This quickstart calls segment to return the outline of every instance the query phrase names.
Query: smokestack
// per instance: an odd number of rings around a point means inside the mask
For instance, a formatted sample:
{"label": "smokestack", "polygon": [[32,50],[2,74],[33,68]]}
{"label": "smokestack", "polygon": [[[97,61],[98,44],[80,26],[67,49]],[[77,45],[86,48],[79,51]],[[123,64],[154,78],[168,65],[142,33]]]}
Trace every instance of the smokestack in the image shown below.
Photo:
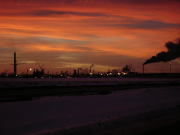
{"label": "smokestack", "polygon": [[170,63],[170,75],[171,73],[171,61]]}
{"label": "smokestack", "polygon": [[91,68],[95,66],[94,65],[93,63],[90,67],[90,74],[91,72]]}
{"label": "smokestack", "polygon": [[14,75],[16,75],[16,52],[14,52]]}

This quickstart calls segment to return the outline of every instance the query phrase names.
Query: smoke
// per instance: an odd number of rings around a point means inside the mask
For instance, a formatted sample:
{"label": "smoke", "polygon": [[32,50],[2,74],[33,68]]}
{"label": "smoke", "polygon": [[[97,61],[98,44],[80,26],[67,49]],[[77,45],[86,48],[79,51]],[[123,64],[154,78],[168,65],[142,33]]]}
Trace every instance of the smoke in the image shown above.
{"label": "smoke", "polygon": [[177,43],[174,43],[170,41],[165,44],[165,47],[169,50],[166,52],[164,51],[157,54],[155,55],[157,56],[153,56],[144,63],[143,65],[151,63],[162,62],[160,61],[165,62],[170,61],[175,59],[179,57],[180,57],[180,38],[179,38]]}
{"label": "smoke", "polygon": [[93,63],[90,67],[90,68],[94,67],[94,65]]}
{"label": "smoke", "polygon": [[78,70],[84,70],[82,68],[78,68]]}

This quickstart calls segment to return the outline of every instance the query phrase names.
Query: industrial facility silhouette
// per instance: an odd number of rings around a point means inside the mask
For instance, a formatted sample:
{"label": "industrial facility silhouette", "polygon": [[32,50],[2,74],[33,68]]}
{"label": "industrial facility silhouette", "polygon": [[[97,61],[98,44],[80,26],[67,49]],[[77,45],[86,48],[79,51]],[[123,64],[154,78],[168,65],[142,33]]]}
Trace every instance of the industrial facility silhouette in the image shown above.
{"label": "industrial facility silhouette", "polygon": [[[179,73],[171,73],[171,61],[170,64],[170,72],[161,74],[157,73],[144,73],[144,65],[152,63],[161,62],[165,62],[173,60],[179,57],[180,57],[180,38],[179,38],[177,43],[174,43],[170,41],[165,44],[165,46],[168,50],[167,52],[163,51],[157,54],[144,62],[143,65],[142,69],[143,69],[142,73],[135,72],[135,68],[133,69],[132,70],[132,65],[126,65],[121,69],[123,70],[118,70],[114,72],[108,70],[108,72],[99,72],[95,74],[94,69],[92,73],[92,67],[95,67],[95,64],[92,64],[89,68],[81,69],[83,68],[78,68],[78,73],[77,73],[75,68],[74,71],[72,75],[71,76],[71,70],[69,75],[68,72],[68,71],[63,72],[62,70],[59,74],[59,72],[55,74],[50,74],[48,69],[48,71],[47,74],[45,74],[43,66],[45,65],[40,65],[38,61],[36,61],[37,65],[39,66],[40,70],[34,68],[33,74],[28,74],[28,70],[30,69],[27,69],[27,74],[22,77],[39,77],[37,78],[46,77],[144,77],[148,76],[153,77],[158,75],[160,77],[180,77]],[[17,66],[26,63],[18,63],[16,57],[16,52],[14,52],[14,64],[12,64],[10,65],[14,65],[14,72],[13,76],[15,77],[19,77],[17,74]],[[3,74],[0,75],[2,77],[8,76],[9,75]]]}

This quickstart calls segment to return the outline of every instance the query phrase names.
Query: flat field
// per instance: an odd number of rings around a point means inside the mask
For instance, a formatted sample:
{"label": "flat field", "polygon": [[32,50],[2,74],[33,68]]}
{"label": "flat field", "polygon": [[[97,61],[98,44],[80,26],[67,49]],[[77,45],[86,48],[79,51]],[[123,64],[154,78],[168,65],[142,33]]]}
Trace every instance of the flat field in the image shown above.
{"label": "flat field", "polygon": [[117,78],[100,79],[100,80],[89,78],[77,81],[76,78],[69,78],[64,80],[54,79],[50,80],[42,79],[23,80],[21,79],[1,80],[0,85],[0,109],[1,107],[0,116],[0,134],[6,135],[17,134],[61,134],[65,135],[67,134],[71,135],[90,134],[104,135],[111,134],[153,134],[180,133],[178,131],[180,124],[180,87],[179,80],[175,79],[155,79]]}

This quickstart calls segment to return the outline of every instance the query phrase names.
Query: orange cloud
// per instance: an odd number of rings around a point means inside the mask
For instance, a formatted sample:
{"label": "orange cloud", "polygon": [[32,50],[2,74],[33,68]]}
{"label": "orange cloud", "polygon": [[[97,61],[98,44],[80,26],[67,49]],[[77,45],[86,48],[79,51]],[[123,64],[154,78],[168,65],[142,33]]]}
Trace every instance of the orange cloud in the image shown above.
{"label": "orange cloud", "polygon": [[[42,52],[42,54],[48,53],[59,53],[66,52],[69,56],[72,52],[75,55],[83,54],[82,57],[87,57],[88,52],[101,58],[102,62],[106,54],[113,57],[118,56],[132,57],[138,59],[147,58],[165,49],[163,44],[170,40],[174,40],[179,34],[179,28],[180,20],[179,16],[180,10],[178,1],[156,1],[154,0],[150,2],[129,0],[128,1],[104,0],[103,2],[94,0],[73,0],[68,2],[65,0],[44,0],[43,3],[38,0],[26,1],[28,0],[7,0],[6,2],[0,1],[0,42],[0,50],[4,55],[8,53],[9,54],[15,51],[24,52],[35,54],[37,52]],[[82,59],[77,63],[85,63]],[[109,66],[116,67],[111,62]],[[27,61],[31,61],[29,57]],[[3,59],[7,59],[5,56]]]}

